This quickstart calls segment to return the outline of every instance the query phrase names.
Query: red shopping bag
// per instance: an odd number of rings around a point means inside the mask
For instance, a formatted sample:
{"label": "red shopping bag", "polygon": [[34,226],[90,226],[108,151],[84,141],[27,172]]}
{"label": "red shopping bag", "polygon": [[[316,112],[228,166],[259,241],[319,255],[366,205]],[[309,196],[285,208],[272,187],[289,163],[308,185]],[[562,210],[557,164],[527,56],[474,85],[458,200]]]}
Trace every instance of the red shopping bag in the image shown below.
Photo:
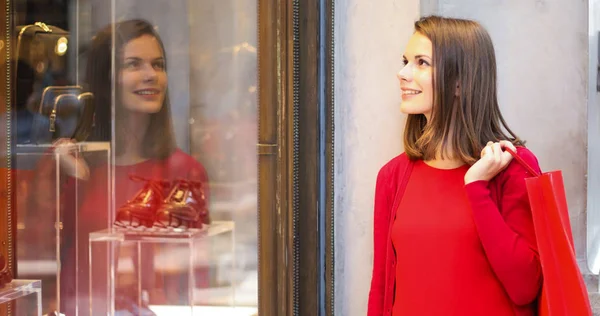
{"label": "red shopping bag", "polygon": [[543,278],[542,292],[539,298],[539,316],[591,316],[592,312],[587,290],[576,260],[563,180],[561,171],[546,172],[541,174],[535,170],[513,151],[506,148],[520,164],[524,166],[533,177],[525,179],[531,208]]}

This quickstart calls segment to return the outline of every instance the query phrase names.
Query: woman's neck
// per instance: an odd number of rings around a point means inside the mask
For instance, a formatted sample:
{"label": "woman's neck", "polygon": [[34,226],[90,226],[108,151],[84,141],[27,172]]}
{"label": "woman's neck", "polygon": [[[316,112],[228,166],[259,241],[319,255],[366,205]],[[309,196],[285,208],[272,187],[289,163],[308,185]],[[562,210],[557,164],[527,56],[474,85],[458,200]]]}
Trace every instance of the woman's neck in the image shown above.
{"label": "woman's neck", "polygon": [[438,150],[434,159],[425,160],[425,163],[430,166],[440,169],[452,169],[457,168],[462,166],[466,163],[456,155],[452,149],[448,147],[444,150],[440,147]]}
{"label": "woman's neck", "polygon": [[144,149],[144,140],[150,121],[150,117],[147,113],[131,112],[125,113],[127,119],[122,123],[126,125],[121,128],[122,134],[118,136],[121,136],[122,152],[115,159],[115,165],[132,165],[147,160],[143,155]]}
{"label": "woman's neck", "polygon": [[454,169],[462,166],[465,165],[465,162],[459,159],[445,159],[438,158],[434,159],[428,160],[423,161],[428,165],[435,168],[440,169]]}

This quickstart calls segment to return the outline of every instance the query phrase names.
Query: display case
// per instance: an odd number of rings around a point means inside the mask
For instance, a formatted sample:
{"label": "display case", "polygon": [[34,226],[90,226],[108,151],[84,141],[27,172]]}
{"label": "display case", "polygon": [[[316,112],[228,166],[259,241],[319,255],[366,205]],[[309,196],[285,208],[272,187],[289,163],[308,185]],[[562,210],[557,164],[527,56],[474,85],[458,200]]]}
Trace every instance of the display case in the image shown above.
{"label": "display case", "polygon": [[42,298],[41,293],[42,289],[40,280],[14,280],[0,288],[0,305],[12,304],[11,308],[22,315],[33,315],[42,316]]}
{"label": "display case", "polygon": [[52,5],[45,13],[30,5],[11,4],[14,46],[12,51],[14,100],[11,106],[12,166],[15,171],[16,249],[16,277],[43,278],[44,293],[42,301],[44,313],[55,311],[68,315],[118,314],[124,311],[153,314],[151,306],[176,308],[186,306],[196,314],[196,307],[226,308],[243,307],[258,311],[258,191],[256,141],[258,132],[257,85],[257,20],[256,3],[169,1],[169,6],[158,0],[111,1],[101,0],[74,0]]}
{"label": "display case", "polygon": [[[235,311],[235,287],[238,283],[235,264],[234,221],[216,221],[200,229],[155,229],[133,230],[114,228],[91,233],[89,241],[90,265],[90,312],[106,315],[116,315],[125,311],[136,314],[132,306],[142,307],[137,312],[144,314],[143,310],[163,310],[172,316],[177,309],[177,315],[195,315],[197,311],[207,307],[219,307],[222,314]],[[110,299],[117,296],[118,300]]]}
{"label": "display case", "polygon": [[[110,158],[110,142],[81,142],[66,150],[62,150],[50,144],[17,144],[14,153],[14,164],[16,191],[15,195],[16,225],[16,257],[17,270],[16,277],[20,279],[38,279],[43,280],[44,293],[46,298],[43,302],[43,310],[61,312],[61,280],[79,278],[72,267],[79,266],[80,261],[88,261],[76,254],[69,257],[74,245],[87,243],[87,239],[81,240],[78,233],[79,221],[85,221],[80,216],[78,200],[83,194],[79,189],[86,180],[86,175],[80,174],[81,168],[69,168],[65,166],[72,158],[81,161],[92,161],[106,166]],[[103,179],[96,179],[96,184],[104,187],[107,193],[109,189],[109,168],[103,167],[107,176]],[[107,219],[112,217],[108,213],[102,225],[108,229],[113,223]],[[69,263],[63,259],[68,258]]]}
{"label": "display case", "polygon": [[[315,27],[322,24],[318,7],[272,0],[240,1],[174,0],[2,0],[0,49],[0,120],[0,183],[0,203],[4,206],[0,223],[0,253],[7,258],[8,266],[2,272],[17,278],[42,279],[42,314],[92,315],[124,311],[119,304],[129,304],[130,314],[178,314],[263,315],[315,314],[322,280],[332,281],[331,275],[324,276],[323,261],[331,272],[329,244],[318,237],[331,227],[331,218],[318,213],[332,206],[319,190],[331,191],[322,174],[333,159],[316,160],[324,151],[331,152],[332,132],[317,125],[333,126],[331,113],[321,106],[326,97],[316,95],[333,89],[320,76],[331,75],[323,67],[331,62],[315,43],[325,40]],[[20,315],[13,309],[0,307],[0,315]]]}

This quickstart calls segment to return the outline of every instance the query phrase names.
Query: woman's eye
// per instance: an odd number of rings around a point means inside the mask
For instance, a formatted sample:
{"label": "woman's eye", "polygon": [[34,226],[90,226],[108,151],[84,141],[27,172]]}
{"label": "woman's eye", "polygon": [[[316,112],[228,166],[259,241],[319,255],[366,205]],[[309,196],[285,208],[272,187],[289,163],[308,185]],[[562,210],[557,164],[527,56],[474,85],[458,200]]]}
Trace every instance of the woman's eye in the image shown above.
{"label": "woman's eye", "polygon": [[408,63],[409,62],[405,59],[403,59],[403,64],[405,67]]}
{"label": "woman's eye", "polygon": [[427,63],[427,61],[423,59],[419,59],[418,61],[418,65],[421,66],[425,65],[429,66],[430,65],[428,61]]}
{"label": "woman's eye", "polygon": [[137,61],[129,61],[124,64],[124,66],[125,68],[130,69],[134,69],[138,67],[139,67],[139,62]]}
{"label": "woman's eye", "polygon": [[161,61],[160,61],[153,63],[153,67],[157,70],[164,70],[165,68],[165,63]]}

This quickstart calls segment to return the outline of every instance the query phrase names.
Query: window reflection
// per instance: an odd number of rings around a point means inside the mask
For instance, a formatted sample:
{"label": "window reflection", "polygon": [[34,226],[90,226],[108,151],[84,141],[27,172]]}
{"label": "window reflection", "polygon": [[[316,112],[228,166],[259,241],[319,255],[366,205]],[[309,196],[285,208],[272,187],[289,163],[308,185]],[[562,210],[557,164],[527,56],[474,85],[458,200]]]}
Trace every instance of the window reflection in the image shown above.
{"label": "window reflection", "polygon": [[[61,28],[47,22],[54,19],[41,13],[21,12],[23,28],[39,22],[36,33],[20,53],[16,86],[15,121],[17,183],[17,211],[19,215],[18,262],[20,278],[39,278],[43,280],[44,313],[55,310],[68,314],[88,315],[91,301],[94,313],[112,308],[116,311],[153,315],[172,306],[253,307],[257,305],[257,159],[256,154],[257,116],[256,3],[192,1],[170,1],[168,10],[160,0],[116,1],[112,11],[110,1],[68,1],[59,18]],[[113,287],[115,297],[97,294]],[[176,245],[171,240],[190,240],[190,244]],[[198,237],[201,230],[209,237]]]}

